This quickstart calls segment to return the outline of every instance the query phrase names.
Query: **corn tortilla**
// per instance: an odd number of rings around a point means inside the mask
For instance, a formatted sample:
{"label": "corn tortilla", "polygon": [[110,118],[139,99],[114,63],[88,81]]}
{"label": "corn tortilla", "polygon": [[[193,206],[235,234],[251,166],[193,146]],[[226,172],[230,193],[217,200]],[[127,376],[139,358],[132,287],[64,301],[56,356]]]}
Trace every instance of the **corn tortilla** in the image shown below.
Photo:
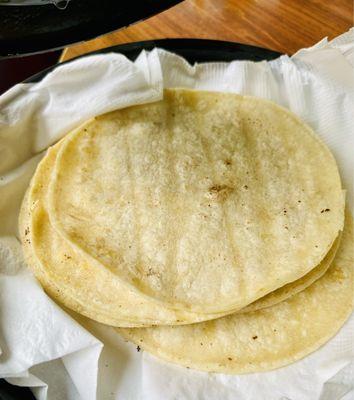
{"label": "corn tortilla", "polygon": [[323,260],[343,226],[344,202],[338,170],[333,156],[311,129],[290,112],[268,101],[247,96],[180,90],[166,90],[162,101],[123,109],[96,118],[70,134],[58,153],[55,169],[49,186],[48,203],[51,225],[64,238],[91,264],[100,263],[136,292],[177,310],[219,314],[238,310],[271,292],[306,275]]}

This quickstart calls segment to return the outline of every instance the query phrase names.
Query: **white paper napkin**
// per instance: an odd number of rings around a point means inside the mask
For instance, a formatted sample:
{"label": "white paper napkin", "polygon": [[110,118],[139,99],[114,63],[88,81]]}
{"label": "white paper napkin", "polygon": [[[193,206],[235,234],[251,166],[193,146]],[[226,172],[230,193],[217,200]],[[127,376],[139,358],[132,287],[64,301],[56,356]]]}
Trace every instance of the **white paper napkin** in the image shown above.
{"label": "white paper napkin", "polygon": [[290,109],[311,125],[332,150],[339,165],[349,204],[353,207],[353,154],[354,145],[353,120],[354,92],[354,29],[332,41],[324,40],[311,48],[302,50],[291,58],[284,56],[270,62],[255,62],[241,61],[190,65],[180,57],[159,49],[142,53],[134,63],[119,54],[89,56],[58,67],[38,84],[19,84],[0,97],[0,349],[0,375],[15,384],[32,387],[37,398],[42,400],[115,399],[125,400],[138,399],[190,399],[211,400],[218,399],[257,400],[266,398],[270,400],[334,400],[353,395],[354,321],[353,316],[335,337],[318,351],[298,362],[272,372],[234,376],[194,371],[160,361],[154,357],[136,350],[135,346],[124,342],[113,329],[74,315],[78,323],[48,298],[24,266],[19,244],[16,238],[18,210],[26,187],[45,149],[71,129],[92,116],[131,105],[154,101],[162,98],[162,87],[182,87],[250,94],[270,99]]}

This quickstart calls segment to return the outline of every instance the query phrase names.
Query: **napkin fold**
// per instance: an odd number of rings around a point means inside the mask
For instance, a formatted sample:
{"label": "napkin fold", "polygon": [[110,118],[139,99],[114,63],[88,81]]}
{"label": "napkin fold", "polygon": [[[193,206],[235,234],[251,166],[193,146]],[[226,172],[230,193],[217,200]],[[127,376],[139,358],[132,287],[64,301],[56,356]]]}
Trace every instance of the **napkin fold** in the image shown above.
{"label": "napkin fold", "polygon": [[58,67],[38,83],[17,85],[0,97],[0,376],[17,385],[30,386],[37,399],[45,400],[166,399],[194,399],[213,400],[217,398],[247,400],[266,398],[270,400],[332,400],[354,396],[353,386],[354,378],[354,317],[350,319],[335,337],[315,353],[289,366],[270,372],[235,376],[200,372],[165,363],[148,354],[137,351],[135,346],[122,340],[114,329],[65,311],[48,298],[24,264],[17,236],[17,221],[20,204],[31,177],[46,148],[54,143],[68,131],[91,117],[116,109],[162,99],[164,87],[183,87],[255,95],[272,100],[290,109],[309,124],[329,146],[338,161],[349,204],[353,208],[353,157],[354,139],[352,117],[354,102],[354,29],[329,42],[325,39],[313,47],[301,50],[292,57],[284,56],[270,62],[235,61],[230,63],[213,63],[189,65],[183,58],[160,49],[149,52],[143,51],[134,63],[118,53],[88,56]]}

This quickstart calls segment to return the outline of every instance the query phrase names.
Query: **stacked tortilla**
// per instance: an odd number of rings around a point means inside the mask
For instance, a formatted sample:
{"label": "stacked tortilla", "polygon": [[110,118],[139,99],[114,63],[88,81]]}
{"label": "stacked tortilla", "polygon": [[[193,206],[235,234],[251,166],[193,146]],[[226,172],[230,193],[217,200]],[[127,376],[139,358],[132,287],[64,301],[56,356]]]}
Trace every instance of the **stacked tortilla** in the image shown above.
{"label": "stacked tortilla", "polygon": [[47,292],[56,300],[75,311],[97,321],[117,327],[120,334],[161,358],[197,369],[230,373],[266,370],[279,367],[302,357],[316,349],[337,332],[350,314],[353,304],[353,243],[352,220],[348,214],[344,220],[344,196],[336,163],[328,149],[309,128],[294,115],[273,103],[253,97],[176,89],[166,90],[162,101],[116,111],[93,119],[69,134],[49,150],[39,165],[23,202],[20,218],[20,232],[27,262]]}

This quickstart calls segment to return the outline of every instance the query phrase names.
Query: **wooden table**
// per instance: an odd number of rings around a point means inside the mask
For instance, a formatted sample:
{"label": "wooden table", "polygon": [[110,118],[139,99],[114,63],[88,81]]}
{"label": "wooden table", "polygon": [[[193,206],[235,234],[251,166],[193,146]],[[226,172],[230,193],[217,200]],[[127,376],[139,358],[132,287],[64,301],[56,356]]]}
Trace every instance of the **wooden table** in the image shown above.
{"label": "wooden table", "polygon": [[352,26],[353,6],[352,0],[195,0],[186,0],[178,5],[154,17],[126,28],[87,42],[72,46],[63,52],[62,60],[66,60],[91,51],[118,44],[151,39],[187,37],[194,38],[206,38],[233,41],[269,48],[283,53],[292,54],[301,48],[310,46],[326,36],[332,38],[346,31]]}

